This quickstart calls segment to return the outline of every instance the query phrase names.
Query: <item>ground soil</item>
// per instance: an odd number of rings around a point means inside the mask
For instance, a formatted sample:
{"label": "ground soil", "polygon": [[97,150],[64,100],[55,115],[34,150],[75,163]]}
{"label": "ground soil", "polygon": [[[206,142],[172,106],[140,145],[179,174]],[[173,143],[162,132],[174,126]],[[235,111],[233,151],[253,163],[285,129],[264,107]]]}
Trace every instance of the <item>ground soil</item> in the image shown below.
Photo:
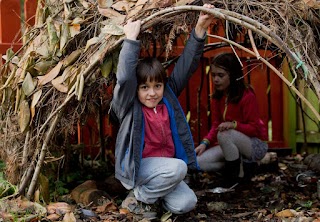
{"label": "ground soil", "polygon": [[[305,222],[309,221],[320,222],[320,191],[317,190],[317,185],[320,175],[310,170],[303,163],[301,156],[288,156],[281,157],[270,163],[259,166],[255,175],[250,182],[239,184],[234,190],[223,193],[212,193],[213,189],[220,185],[223,177],[217,173],[190,173],[185,180],[195,192],[198,198],[198,202],[196,208],[190,212],[182,215],[169,215],[164,212],[158,212],[158,219],[153,221],[170,222],[195,222],[212,221],[216,222],[225,221],[258,221]],[[113,221],[124,222],[139,221],[146,222],[147,220],[123,210],[120,206],[122,201],[127,196],[127,191],[121,186],[119,182],[113,178],[109,178],[102,183],[98,184],[98,190],[103,191],[107,193],[106,197],[101,198],[101,193],[93,189],[94,196],[87,196],[90,203],[93,199],[94,204],[85,204],[77,203],[68,195],[46,206],[48,215],[39,217],[37,216],[32,217],[33,219],[23,221],[52,221],[75,222],[109,222]],[[12,214],[12,206],[7,210],[0,209],[0,221],[14,221],[18,214],[31,218],[29,214],[35,213],[30,210],[31,203],[21,199],[6,201],[3,206],[8,206],[13,203],[13,206],[29,206],[24,209],[19,209],[16,213]],[[5,215],[7,219],[2,219]]]}
{"label": "ground soil", "polygon": [[[184,215],[172,215],[168,220],[179,222],[189,222],[212,221],[216,222],[223,221],[316,221],[320,221],[320,210],[319,193],[317,193],[317,183],[319,176],[315,172],[308,170],[304,164],[302,156],[288,156],[284,157],[280,157],[273,162],[258,167],[255,177],[249,182],[237,186],[234,191],[223,193],[213,193],[211,190],[221,184],[222,176],[216,173],[191,173],[186,179],[189,185],[195,192],[198,198],[198,203],[196,209]],[[133,221],[136,219],[132,215],[128,214],[118,221]]]}

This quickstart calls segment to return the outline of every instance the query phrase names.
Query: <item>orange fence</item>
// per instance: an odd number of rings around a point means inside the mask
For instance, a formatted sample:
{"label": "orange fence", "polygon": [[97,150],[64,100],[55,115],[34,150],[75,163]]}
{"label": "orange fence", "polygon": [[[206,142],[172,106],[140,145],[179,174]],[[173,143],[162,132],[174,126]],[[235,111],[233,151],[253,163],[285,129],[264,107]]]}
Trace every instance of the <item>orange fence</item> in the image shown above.
{"label": "orange fence", "polygon": [[26,26],[34,24],[34,13],[35,15],[37,1],[33,0],[25,0],[24,6],[22,8],[19,0],[0,0],[0,54],[5,54],[6,50],[12,47],[15,52],[21,47],[21,30]]}

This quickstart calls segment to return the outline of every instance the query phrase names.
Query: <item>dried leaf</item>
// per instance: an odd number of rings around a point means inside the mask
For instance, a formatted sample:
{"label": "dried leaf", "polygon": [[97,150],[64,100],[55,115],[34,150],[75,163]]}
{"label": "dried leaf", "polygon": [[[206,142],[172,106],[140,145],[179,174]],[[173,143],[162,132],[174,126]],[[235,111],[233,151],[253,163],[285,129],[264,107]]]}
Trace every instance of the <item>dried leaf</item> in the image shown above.
{"label": "dried leaf", "polygon": [[128,12],[133,5],[134,7],[134,3],[130,2],[123,0],[125,1],[119,1],[115,2],[112,6],[112,8],[116,9],[118,11]]}
{"label": "dried leaf", "polygon": [[149,0],[138,0],[136,4],[135,3],[135,7],[131,10],[130,11],[128,15],[128,17],[132,17],[133,15],[137,15],[142,9],[148,1]]}
{"label": "dried leaf", "polygon": [[319,8],[320,4],[319,1],[315,0],[303,0],[305,4],[312,8],[319,9],[320,7]]}
{"label": "dried leaf", "polygon": [[82,52],[82,49],[78,49],[74,51],[68,56],[63,60],[63,67],[65,68],[71,65],[72,64],[78,59]]}
{"label": "dried leaf", "polygon": [[20,105],[20,110],[18,115],[19,117],[19,121],[20,131],[23,132],[28,128],[30,121],[30,111],[28,102],[25,100],[23,100]]}
{"label": "dried leaf", "polygon": [[50,51],[54,51],[57,46],[57,45],[59,41],[59,39],[57,35],[57,31],[53,22],[53,21],[52,17],[48,17],[47,20],[47,26],[49,39]]}
{"label": "dried leaf", "polygon": [[52,66],[56,64],[56,61],[52,60],[48,61],[45,60],[41,60],[34,65],[34,69],[38,71],[39,72],[38,74],[40,75],[46,73],[48,69]]}
{"label": "dried leaf", "polygon": [[98,37],[94,37],[90,39],[89,39],[86,44],[86,46],[84,50],[85,51],[92,45],[93,45],[99,42],[100,40],[100,38]]}
{"label": "dried leaf", "polygon": [[8,48],[6,52],[6,57],[9,61],[14,55],[14,50],[13,52],[12,48]]}
{"label": "dried leaf", "polygon": [[61,60],[51,71],[44,76],[38,76],[39,81],[39,85],[41,86],[46,84],[51,81],[57,76],[58,76],[59,73],[63,64],[63,63]]}
{"label": "dried leaf", "polygon": [[78,98],[77,96],[78,101],[81,101],[84,88],[84,77],[82,72],[80,75],[80,77],[78,89],[78,94],[77,92]]}
{"label": "dried leaf", "polygon": [[11,99],[11,95],[12,97],[13,92],[12,88],[8,87],[4,89],[3,94],[2,104],[6,104],[4,105],[9,106]]}
{"label": "dried leaf", "polygon": [[[13,57],[13,59],[12,57],[10,62],[13,64],[18,64],[19,62],[19,58],[16,56]],[[2,58],[3,59],[7,62],[11,59],[10,58],[9,59],[7,55],[3,55]]]}
{"label": "dried leaf", "polygon": [[77,24],[81,24],[85,21],[81,18],[79,17],[75,17],[77,18],[74,18],[71,24],[73,25]]}
{"label": "dried leaf", "polygon": [[60,50],[62,51],[68,40],[70,35],[69,29],[69,25],[65,23],[63,23],[62,26],[62,30],[60,38]]}
{"label": "dried leaf", "polygon": [[86,1],[82,0],[80,0],[80,2],[83,6],[85,9],[89,9],[90,8],[90,4]]}
{"label": "dried leaf", "polygon": [[177,2],[173,5],[176,6],[180,6],[187,5],[193,2],[193,0],[181,0]]}
{"label": "dried leaf", "polygon": [[69,27],[70,31],[70,36],[73,37],[78,34],[80,33],[81,26],[79,25],[81,24],[74,24]]}
{"label": "dried leaf", "polygon": [[64,9],[63,13],[65,18],[67,18],[71,17],[72,13],[70,9],[70,8],[69,4],[64,4]]}
{"label": "dried leaf", "polygon": [[17,87],[16,91],[15,106],[15,113],[17,113],[19,106],[21,95],[21,91],[20,87]]}
{"label": "dried leaf", "polygon": [[49,41],[48,36],[42,36],[40,39],[42,43],[37,47],[35,47],[35,49],[36,53],[40,55],[45,58],[48,58],[50,56],[49,51]]}
{"label": "dried leaf", "polygon": [[58,76],[58,77],[51,81],[52,85],[59,91],[65,93],[69,92],[68,91],[68,87],[63,84],[63,76]]}
{"label": "dried leaf", "polygon": [[169,219],[172,215],[173,214],[169,211],[167,212],[161,216],[161,220],[160,218],[161,222],[163,222],[170,220]]}
{"label": "dried leaf", "polygon": [[71,206],[67,203],[63,202],[54,202],[56,203],[51,203],[45,208],[47,208],[47,212],[50,214],[59,213],[57,214],[63,215],[67,213],[70,213],[72,209],[71,210]]}
{"label": "dried leaf", "polygon": [[71,212],[69,212],[65,214],[63,219],[62,222],[76,222],[76,219],[73,213]]}
{"label": "dried leaf", "polygon": [[40,99],[42,94],[42,90],[41,89],[39,90],[32,95],[31,108],[30,106],[31,115],[31,119],[33,119],[35,115],[35,107]]}
{"label": "dried leaf", "polygon": [[109,24],[104,26],[101,30],[101,33],[106,34],[117,35],[119,36],[124,34],[123,27],[121,26],[110,23]]}
{"label": "dried leaf", "polygon": [[37,82],[36,80],[34,81],[31,75],[29,74],[31,73],[27,73],[27,74],[22,84],[22,88],[25,95],[27,96],[31,95],[34,90],[36,87]]}
{"label": "dried leaf", "polygon": [[13,78],[14,78],[17,68],[18,67],[14,67],[14,68],[11,72],[5,83],[0,89],[1,90],[8,86]]}
{"label": "dried leaf", "polygon": [[67,80],[72,74],[72,70],[76,69],[75,68],[71,66],[68,66],[68,68],[67,66],[63,72],[62,77],[63,77],[63,81]]}
{"label": "dried leaf", "polygon": [[110,8],[113,3],[113,0],[98,0],[98,4],[100,8]]}
{"label": "dried leaf", "polygon": [[295,215],[295,211],[291,209],[286,209],[284,210],[279,212],[275,214],[277,217],[294,217]]}
{"label": "dried leaf", "polygon": [[[106,9],[98,8],[100,14],[106,17],[111,19],[115,18],[120,21],[124,21],[126,16],[121,14],[114,10],[110,8],[104,8]],[[119,24],[118,22],[117,24]]]}
{"label": "dried leaf", "polygon": [[38,102],[41,97],[42,93],[42,90],[41,89],[37,91],[32,95],[32,98],[31,107],[35,107],[36,106]]}

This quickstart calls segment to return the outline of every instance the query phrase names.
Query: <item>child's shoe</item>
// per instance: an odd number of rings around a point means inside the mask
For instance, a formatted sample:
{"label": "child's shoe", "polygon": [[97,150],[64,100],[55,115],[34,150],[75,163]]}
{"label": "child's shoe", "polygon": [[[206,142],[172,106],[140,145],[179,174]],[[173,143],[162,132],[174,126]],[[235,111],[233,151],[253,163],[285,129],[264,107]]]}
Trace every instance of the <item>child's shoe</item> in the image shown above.
{"label": "child's shoe", "polygon": [[157,212],[153,210],[151,205],[145,204],[140,201],[137,200],[134,195],[133,190],[131,190],[123,202],[122,201],[121,207],[128,210],[132,213],[140,216],[143,218],[151,220],[156,219],[157,219]]}

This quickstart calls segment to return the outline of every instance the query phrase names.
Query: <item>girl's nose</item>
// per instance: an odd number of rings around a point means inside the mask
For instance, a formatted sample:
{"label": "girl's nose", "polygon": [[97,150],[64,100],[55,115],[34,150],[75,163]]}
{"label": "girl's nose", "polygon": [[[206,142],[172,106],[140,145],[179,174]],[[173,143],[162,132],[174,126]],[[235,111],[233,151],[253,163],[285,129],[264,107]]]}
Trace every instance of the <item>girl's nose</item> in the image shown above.
{"label": "girl's nose", "polygon": [[155,95],[156,94],[154,89],[152,88],[150,88],[149,93],[149,95]]}

